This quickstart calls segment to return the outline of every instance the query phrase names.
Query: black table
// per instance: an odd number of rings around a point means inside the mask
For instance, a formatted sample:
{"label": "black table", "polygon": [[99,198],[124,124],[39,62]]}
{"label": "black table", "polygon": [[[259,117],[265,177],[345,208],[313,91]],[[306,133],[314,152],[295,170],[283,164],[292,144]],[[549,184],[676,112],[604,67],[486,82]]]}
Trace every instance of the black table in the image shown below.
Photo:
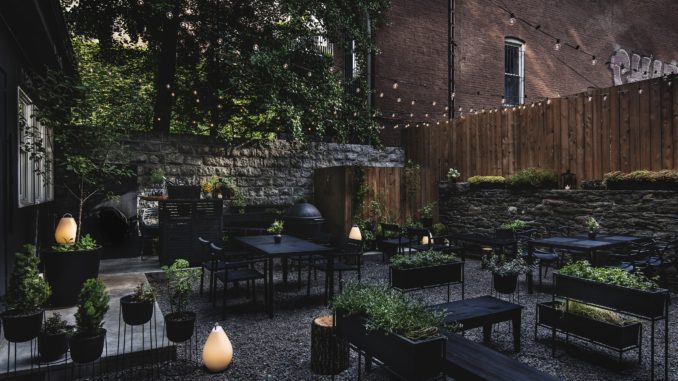
{"label": "black table", "polygon": [[445,317],[445,323],[457,323],[462,325],[461,330],[463,331],[479,327],[483,327],[483,338],[486,342],[490,340],[493,324],[508,321],[512,322],[514,345],[515,352],[520,352],[521,316],[523,306],[498,299],[491,296],[482,296],[479,297],[444,303],[432,306],[431,308],[438,311],[444,311]]}
{"label": "black table", "polygon": [[[528,263],[534,263],[534,251],[535,247],[546,247],[554,249],[561,249],[585,253],[589,257],[592,264],[596,266],[597,262],[595,256],[597,251],[615,249],[633,243],[647,240],[648,238],[633,236],[606,234],[598,234],[595,239],[589,239],[586,233],[569,237],[562,236],[545,238],[532,240],[528,241]],[[531,271],[526,274],[528,286],[528,294],[533,293],[533,277]]]}
{"label": "black table", "polygon": [[[285,262],[289,257],[298,256],[309,256],[317,254],[329,254],[335,251],[333,248],[308,241],[291,236],[283,235],[281,243],[275,244],[273,235],[261,235],[259,236],[254,236],[236,237],[236,240],[249,249],[261,254],[267,258],[269,292],[267,309],[269,316],[273,315],[274,294],[273,273],[273,259],[278,258]],[[334,275],[331,271],[328,275],[331,291],[334,287]],[[282,272],[286,273],[285,268]]]}
{"label": "black table", "polygon": [[467,242],[496,248],[503,252],[505,248],[512,248],[514,255],[517,251],[517,241],[513,239],[503,239],[494,237],[475,234],[459,233],[453,233],[442,236],[456,243],[457,247],[459,242]]}

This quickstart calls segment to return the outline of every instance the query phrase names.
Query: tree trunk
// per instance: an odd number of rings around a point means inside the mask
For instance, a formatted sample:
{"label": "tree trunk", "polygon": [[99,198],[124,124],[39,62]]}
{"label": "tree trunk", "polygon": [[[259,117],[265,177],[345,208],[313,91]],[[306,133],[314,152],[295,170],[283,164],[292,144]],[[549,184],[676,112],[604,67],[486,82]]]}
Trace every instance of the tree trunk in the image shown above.
{"label": "tree trunk", "polygon": [[175,91],[175,77],[178,32],[179,24],[179,17],[175,17],[164,24],[160,45],[160,51],[158,57],[158,64],[156,80],[156,95],[153,113],[153,131],[163,133],[169,133],[173,99],[171,93]]}
{"label": "tree trunk", "polygon": [[311,368],[313,372],[317,374],[328,375],[337,374],[349,367],[349,347],[347,343],[334,336],[333,320],[333,316],[322,316],[313,320],[311,328]]}

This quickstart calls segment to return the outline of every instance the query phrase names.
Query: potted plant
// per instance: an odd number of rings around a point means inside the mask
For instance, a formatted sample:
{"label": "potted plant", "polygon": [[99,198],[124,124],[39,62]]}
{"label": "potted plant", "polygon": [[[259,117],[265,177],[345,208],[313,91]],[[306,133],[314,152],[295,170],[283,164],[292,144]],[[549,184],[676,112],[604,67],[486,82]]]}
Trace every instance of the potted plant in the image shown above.
{"label": "potted plant", "polygon": [[599,231],[600,227],[599,223],[598,223],[594,217],[589,217],[585,220],[584,225],[588,232],[588,239],[593,240],[595,239],[598,231]]}
{"label": "potted plant", "polygon": [[390,279],[391,287],[402,289],[411,289],[452,283],[463,282],[463,262],[459,261],[456,256],[432,250],[428,250],[406,255],[402,254],[393,257],[390,267]]}
{"label": "potted plant", "polygon": [[516,291],[518,276],[527,272],[531,269],[530,268],[521,257],[511,259],[507,259],[504,255],[491,255],[483,258],[483,267],[492,273],[493,277],[493,287],[498,293],[510,294]]}
{"label": "potted plant", "polygon": [[284,226],[284,221],[280,220],[275,220],[270,226],[267,230],[268,233],[274,234],[274,242],[277,244],[281,243],[282,237],[281,233],[282,233]]}
{"label": "potted plant", "polygon": [[[441,371],[441,361],[445,355],[445,337],[440,333],[444,326],[444,315],[425,306],[422,302],[412,299],[397,291],[383,287],[356,283],[347,285],[342,293],[333,300],[332,307],[335,317],[337,335],[380,361],[404,379],[427,379],[439,375]],[[449,331],[455,327],[447,327]]]}
{"label": "potted plant", "polygon": [[49,362],[60,358],[65,355],[68,350],[68,338],[72,333],[74,327],[69,325],[62,317],[60,313],[56,312],[46,319],[42,329],[38,337],[38,350],[43,361]]}
{"label": "potted plant", "polygon": [[152,287],[148,283],[142,282],[136,288],[134,293],[120,298],[120,303],[122,312],[122,316],[125,323],[131,325],[141,325],[146,323],[151,319],[153,312],[155,298]]}
{"label": "potted plant", "polygon": [[23,342],[31,340],[38,336],[42,325],[43,311],[43,306],[49,297],[51,291],[49,286],[39,274],[38,269],[39,260],[35,254],[35,246],[26,244],[23,251],[15,254],[16,263],[12,272],[5,299],[7,310],[2,313],[2,323],[4,327],[4,336],[10,342]]}
{"label": "potted plant", "polygon": [[422,225],[425,227],[429,227],[433,225],[433,215],[434,209],[437,203],[436,202],[432,202],[425,205],[421,208],[419,209],[419,213],[421,220]]}
{"label": "potted plant", "polygon": [[75,315],[76,323],[76,333],[70,338],[69,343],[72,360],[77,363],[87,363],[97,360],[102,354],[105,342],[107,330],[103,328],[105,314],[109,309],[109,302],[110,298],[105,286],[101,280],[97,279],[88,279],[83,286],[78,298],[78,302],[77,311]]}
{"label": "potted plant", "polygon": [[447,174],[447,178],[449,182],[454,183],[455,183],[459,180],[461,176],[460,171],[454,168],[449,168]]}
{"label": "potted plant", "polygon": [[495,237],[501,239],[511,240],[515,240],[515,234],[516,230],[524,229],[528,226],[527,223],[518,219],[514,219],[516,220],[501,224],[499,229],[495,229]]}
{"label": "potted plant", "polygon": [[176,343],[185,341],[191,338],[193,334],[196,316],[194,312],[186,310],[193,288],[194,283],[199,279],[200,275],[199,269],[189,267],[189,262],[184,259],[176,259],[171,266],[163,266],[162,268],[167,279],[168,289],[172,311],[164,316],[167,335],[169,340]]}
{"label": "potted plant", "polygon": [[472,191],[473,190],[498,189],[505,189],[507,181],[503,176],[472,176],[467,180]]}

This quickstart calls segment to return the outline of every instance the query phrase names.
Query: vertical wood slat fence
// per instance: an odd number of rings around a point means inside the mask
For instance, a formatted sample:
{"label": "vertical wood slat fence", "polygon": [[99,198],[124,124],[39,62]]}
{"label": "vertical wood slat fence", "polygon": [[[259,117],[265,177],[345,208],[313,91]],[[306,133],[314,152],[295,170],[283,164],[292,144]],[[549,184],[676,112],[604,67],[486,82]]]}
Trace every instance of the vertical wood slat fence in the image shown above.
{"label": "vertical wood slat fence", "polygon": [[576,175],[577,181],[602,179],[604,174],[611,171],[678,169],[678,76],[659,78],[552,99],[523,107],[481,112],[438,124],[430,121],[428,127],[411,127],[402,130],[402,144],[408,158],[422,165],[425,171],[432,171],[432,176],[422,176],[422,203],[437,199],[437,181],[445,179],[448,168],[459,168],[464,179],[476,175],[496,175],[509,176],[522,169],[533,167],[552,169],[557,175],[569,170]]}

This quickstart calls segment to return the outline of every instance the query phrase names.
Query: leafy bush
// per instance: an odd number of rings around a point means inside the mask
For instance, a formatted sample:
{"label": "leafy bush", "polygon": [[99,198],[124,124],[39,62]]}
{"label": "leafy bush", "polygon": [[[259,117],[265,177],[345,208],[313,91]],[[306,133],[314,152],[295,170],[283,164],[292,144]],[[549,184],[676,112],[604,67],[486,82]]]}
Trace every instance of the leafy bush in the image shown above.
{"label": "leafy bush", "polygon": [[449,168],[447,174],[448,181],[455,182],[461,177],[461,175],[460,171],[454,168]]}
{"label": "leafy bush", "polygon": [[75,315],[77,328],[77,333],[89,336],[96,336],[103,327],[103,320],[105,315],[109,308],[109,302],[110,298],[105,286],[101,280],[92,278],[85,281],[78,298],[78,308]]}
{"label": "leafy bush", "polygon": [[55,311],[50,317],[46,319],[43,325],[42,332],[43,332],[49,335],[54,335],[62,333],[71,333],[73,329],[73,326],[68,325],[67,321],[63,319],[61,314]]}
{"label": "leafy bush", "polygon": [[612,268],[592,267],[588,261],[583,260],[568,264],[559,270],[560,274],[589,280],[597,282],[646,291],[652,291],[657,289],[658,285],[653,281],[641,274],[637,273],[630,273],[618,268]]}
{"label": "leafy bush", "polygon": [[13,310],[18,313],[30,313],[39,310],[52,293],[50,287],[47,283],[39,274],[38,267],[39,260],[35,253],[35,246],[27,244],[23,246],[25,252],[17,252],[15,255],[15,266],[12,272],[5,299],[5,303],[8,310]]}
{"label": "leafy bush", "polygon": [[366,328],[368,332],[381,333],[395,333],[416,341],[438,336],[444,324],[444,314],[440,312],[435,312],[427,307],[423,302],[411,299],[401,293],[383,286],[375,286],[356,283],[351,283],[333,301],[331,307],[334,312],[342,311],[350,315],[355,314],[364,316],[367,320]]}
{"label": "leafy bush", "polygon": [[626,186],[634,188],[643,187],[647,187],[651,188],[655,186],[662,185],[674,186],[678,184],[678,171],[674,170],[663,170],[657,171],[640,170],[627,173],[617,171],[613,171],[605,174],[603,182],[608,188],[622,188]]}
{"label": "leafy bush", "polygon": [[491,255],[483,258],[482,262],[485,268],[486,269],[494,274],[502,276],[519,275],[527,272],[531,269],[521,257],[510,259],[506,258],[504,255]]}
{"label": "leafy bush", "polygon": [[372,230],[372,225],[370,221],[361,219],[357,219],[355,224],[359,227],[363,241],[365,241],[368,245],[372,242],[376,240],[376,238]]}
{"label": "leafy bush", "polygon": [[528,225],[527,223],[521,220],[517,219],[510,222],[505,223],[501,225],[500,226],[501,229],[509,229],[513,230],[526,228]]}
{"label": "leafy bush", "polygon": [[558,180],[556,175],[552,170],[537,168],[530,168],[528,169],[522,170],[507,179],[509,186],[513,188],[524,189],[541,189],[556,188],[558,184]]}
{"label": "leafy bush", "polygon": [[435,202],[431,202],[421,207],[418,211],[420,215],[421,218],[432,218],[434,209],[437,203]]}
{"label": "leafy bush", "polygon": [[612,311],[576,301],[568,300],[559,304],[556,309],[560,311],[567,312],[576,315],[588,317],[597,320],[620,326],[624,326],[630,322],[625,320],[621,315]]}
{"label": "leafy bush", "polygon": [[167,278],[170,297],[170,304],[177,309],[176,311],[179,315],[183,315],[185,311],[192,293],[194,283],[200,278],[200,270],[196,268],[190,268],[189,262],[184,259],[176,259],[171,266],[163,266],[162,268]]}
{"label": "leafy bush", "polygon": [[440,223],[436,223],[431,227],[431,231],[434,236],[438,236],[442,235],[445,231],[446,230],[446,226],[444,224]]}
{"label": "leafy bush", "polygon": [[429,250],[425,251],[421,251],[414,254],[400,254],[393,257],[391,266],[396,269],[406,269],[424,267],[429,267],[447,264],[457,261],[457,257],[452,254],[447,254],[433,250]]}
{"label": "leafy bush", "polygon": [[281,234],[284,228],[284,221],[280,220],[276,220],[269,226],[271,227],[267,228],[267,232],[273,234]]}
{"label": "leafy bush", "polygon": [[586,190],[602,190],[606,189],[605,183],[601,180],[583,180],[580,185],[581,189]]}
{"label": "leafy bush", "polygon": [[600,225],[597,220],[593,217],[588,216],[586,220],[585,219],[584,225],[589,232],[595,232],[599,230],[600,229]]}
{"label": "leafy bush", "polygon": [[88,234],[86,234],[80,238],[77,242],[67,245],[53,245],[52,250],[59,252],[86,251],[91,251],[97,249],[99,246],[95,240]]}
{"label": "leafy bush", "polygon": [[153,289],[148,283],[142,282],[135,288],[135,290],[132,295],[132,299],[138,302],[155,302],[155,297]]}
{"label": "leafy bush", "polygon": [[470,185],[474,188],[492,188],[503,187],[506,183],[506,179],[502,176],[472,176],[467,180]]}

